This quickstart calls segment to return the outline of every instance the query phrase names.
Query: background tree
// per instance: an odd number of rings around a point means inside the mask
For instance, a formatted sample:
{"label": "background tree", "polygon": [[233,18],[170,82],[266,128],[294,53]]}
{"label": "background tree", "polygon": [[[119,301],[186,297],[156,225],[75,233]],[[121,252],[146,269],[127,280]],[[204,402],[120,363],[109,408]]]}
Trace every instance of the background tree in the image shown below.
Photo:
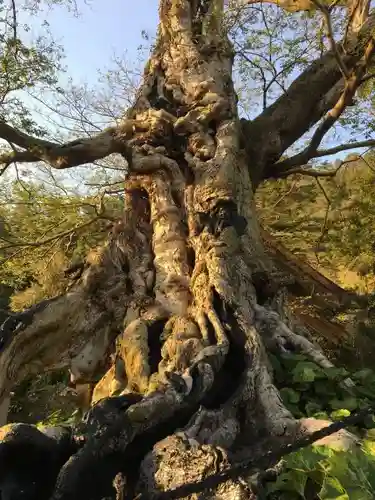
{"label": "background tree", "polygon": [[[78,429],[66,449],[60,442],[55,462],[51,462],[50,483],[42,483],[36,475],[38,461],[30,474],[38,498],[100,498],[113,493],[112,481],[119,471],[127,475],[126,489],[145,489],[148,497],[186,481],[199,479],[232,463],[239,463],[250,448],[263,454],[270,446],[292,438],[301,431],[301,425],[281,399],[273,381],[268,355],[302,352],[326,370],[333,367],[321,350],[301,335],[283,300],[285,282],[263,245],[253,194],[264,180],[299,173],[327,177],[327,172],[306,166],[310,160],[355,147],[372,146],[372,139],[321,150],[322,140],[353,102],[360,85],[371,81],[374,16],[366,2],[343,5],[298,2],[279,4],[287,10],[307,11],[297,26],[286,14],[272,18],[269,26],[262,6],[236,8],[219,1],[160,0],[160,24],[135,102],[115,123],[99,133],[63,143],[34,135],[1,120],[0,137],[12,145],[0,157],[6,170],[14,163],[43,162],[60,171],[100,160],[116,153],[126,160],[123,213],[105,245],[88,254],[69,290],[21,313],[3,326],[0,380],[0,397],[5,409],[13,386],[26,376],[44,369],[70,368],[73,381],[96,381],[101,371],[105,374],[94,389],[93,401],[103,398]],[[233,82],[234,45],[244,43],[243,56],[257,43],[251,35],[262,21],[271,56],[266,66],[255,57],[251,64],[262,76],[262,109],[258,116],[240,120]],[[301,28],[301,50],[293,62],[293,71],[288,70],[288,60],[277,61],[275,42],[289,26]],[[225,498],[249,498],[249,485],[230,479],[214,493]],[[2,489],[20,487],[13,481],[17,465],[7,457]],[[323,19],[323,40],[308,44],[309,33]],[[3,429],[12,442],[22,438],[22,426]],[[309,141],[296,152],[289,150],[310,131]],[[241,25],[249,26],[249,31],[236,34]],[[112,366],[108,362],[109,353],[116,352]],[[371,87],[362,97],[371,99]]]}

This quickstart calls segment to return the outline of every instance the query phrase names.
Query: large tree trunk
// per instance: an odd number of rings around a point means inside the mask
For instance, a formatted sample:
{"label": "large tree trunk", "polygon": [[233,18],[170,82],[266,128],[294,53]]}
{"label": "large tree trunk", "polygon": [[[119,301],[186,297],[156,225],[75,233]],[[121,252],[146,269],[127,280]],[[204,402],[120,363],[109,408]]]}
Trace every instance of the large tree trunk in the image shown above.
{"label": "large tree trunk", "polygon": [[[28,374],[69,365],[74,383],[93,382],[101,371],[109,369],[93,390],[93,402],[99,401],[74,436],[70,461],[64,456],[51,474],[58,474],[56,485],[37,492],[39,500],[47,499],[53,488],[53,499],[98,499],[114,495],[112,481],[119,472],[125,473],[127,492],[147,491],[147,497],[222,470],[228,463],[236,463],[246,454],[261,452],[277,441],[290,439],[298,430],[298,424],[283,405],[273,382],[266,352],[303,351],[325,367],[331,364],[308,340],[292,332],[282,301],[283,289],[262,242],[253,197],[249,156],[245,154],[232,79],[233,52],[222,30],[220,2],[212,2],[205,13],[199,2],[162,0],[158,38],[136,103],[125,119],[134,125],[131,131],[122,129],[128,147],[129,173],[126,183],[126,202],[123,218],[113,229],[107,245],[89,255],[81,276],[65,295],[42,304],[3,329],[3,343],[0,361],[0,400],[5,407],[11,388]],[[250,498],[249,490],[243,480],[229,480],[204,498]],[[257,157],[255,180],[268,160],[263,153],[263,167]]]}

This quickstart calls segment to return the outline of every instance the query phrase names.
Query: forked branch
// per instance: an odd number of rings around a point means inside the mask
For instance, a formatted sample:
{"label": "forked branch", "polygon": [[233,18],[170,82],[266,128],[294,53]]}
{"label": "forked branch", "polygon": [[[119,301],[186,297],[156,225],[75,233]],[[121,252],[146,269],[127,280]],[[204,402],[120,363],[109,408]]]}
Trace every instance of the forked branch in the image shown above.
{"label": "forked branch", "polygon": [[[314,138],[314,142],[308,149],[309,155],[305,155],[287,168],[295,167],[306,164],[316,151],[325,133],[336,121],[350,101],[365,75],[363,60],[367,65],[374,51],[371,47],[375,22],[375,12],[372,12],[364,23],[359,32],[355,34],[351,34],[345,46],[345,54],[342,52],[342,60],[351,75],[349,79],[344,78],[337,62],[337,58],[332,50],[313,62],[272,105],[252,121],[242,120],[242,130],[245,137],[252,137],[252,141],[244,141],[249,162],[253,166],[252,179],[255,187],[264,179],[272,177],[278,174],[281,162],[277,163],[284,152],[326,114],[326,119],[319,128]],[[266,144],[264,148],[259,147],[259,144]]]}
{"label": "forked branch", "polygon": [[292,168],[297,166],[306,164],[310,160],[316,156],[318,152],[318,148],[326,134],[338,120],[345,110],[347,106],[351,104],[354,96],[359,86],[368,66],[370,60],[374,53],[375,46],[373,40],[370,40],[363,57],[350,77],[346,82],[344,91],[335,105],[326,115],[316,130],[308,146],[301,152],[291,157],[277,163],[275,166],[276,171],[284,174]]}

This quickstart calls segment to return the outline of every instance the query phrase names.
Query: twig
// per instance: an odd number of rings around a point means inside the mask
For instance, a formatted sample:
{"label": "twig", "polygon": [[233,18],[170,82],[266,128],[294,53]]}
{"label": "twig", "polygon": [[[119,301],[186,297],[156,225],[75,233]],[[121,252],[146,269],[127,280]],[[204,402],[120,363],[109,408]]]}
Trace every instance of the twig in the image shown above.
{"label": "twig", "polygon": [[309,176],[315,178],[326,177],[330,178],[331,177],[335,177],[338,172],[343,166],[352,162],[358,161],[358,158],[354,158],[343,161],[339,161],[338,167],[328,170],[320,170],[314,169],[307,165],[289,169],[282,172],[276,178],[284,178],[294,174],[299,174]]}
{"label": "twig", "polygon": [[[327,202],[326,210],[324,219],[321,230],[321,234],[316,242],[316,248],[318,248],[322,241],[327,230],[327,228],[328,216],[331,205],[331,201],[328,196],[319,178],[317,176],[315,179],[317,184],[323,193],[324,196]],[[316,249],[315,251],[315,256],[318,263],[319,263],[319,259]]]}
{"label": "twig", "polygon": [[361,84],[362,84],[370,80],[375,77],[375,73],[369,73],[368,75],[364,76],[361,80]]}
{"label": "twig", "polygon": [[41,241],[35,242],[27,242],[13,243],[6,246],[0,247],[0,250],[4,250],[9,248],[22,247],[37,247],[42,246],[46,244],[68,235],[73,232],[84,228],[98,221],[101,217],[96,217],[91,220],[66,231],[65,231],[54,236]]}
{"label": "twig", "polygon": [[[13,38],[15,43],[17,43],[17,17],[15,0],[11,0],[11,4],[13,20],[12,26],[13,32]],[[15,47],[16,49],[18,48],[16,47]]]}
{"label": "twig", "polygon": [[317,7],[321,12],[323,16],[325,22],[326,28],[326,34],[330,44],[331,49],[333,52],[339,67],[345,78],[348,79],[349,77],[349,72],[340,53],[337,45],[335,41],[331,19],[331,14],[330,16],[331,9],[322,4],[317,0],[312,0],[313,4],[317,6]]}
{"label": "twig", "polygon": [[295,187],[297,183],[297,181],[294,181],[291,186],[289,190],[282,195],[276,202],[273,206],[270,207],[271,210],[275,209],[281,202],[282,200],[290,194],[291,194]]}

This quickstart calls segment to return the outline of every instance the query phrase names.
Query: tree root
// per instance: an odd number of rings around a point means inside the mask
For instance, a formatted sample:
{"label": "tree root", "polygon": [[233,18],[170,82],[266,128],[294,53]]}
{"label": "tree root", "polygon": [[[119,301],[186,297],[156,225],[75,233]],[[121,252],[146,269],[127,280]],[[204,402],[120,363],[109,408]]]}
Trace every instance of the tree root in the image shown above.
{"label": "tree root", "polygon": [[[129,395],[102,401],[92,408],[86,419],[86,426],[95,421],[99,424],[96,429],[89,428],[89,437],[82,449],[67,462],[61,470],[57,479],[56,488],[52,499],[56,500],[80,498],[89,491],[94,491],[97,496],[99,485],[92,480],[96,470],[101,482],[103,482],[103,469],[110,469],[109,473],[111,480],[118,471],[120,465],[116,457],[120,453],[123,460],[135,453],[137,449],[136,437],[151,433],[149,445],[159,440],[165,433],[171,424],[173,433],[175,419],[180,414],[188,413],[193,414],[200,401],[212,386],[217,371],[223,364],[226,355],[221,346],[209,346],[203,350],[185,375],[177,380],[170,376],[167,385],[163,392],[156,392],[132,405],[126,411]],[[184,382],[189,378],[193,379],[191,383]],[[99,413],[99,417],[94,416]]]}
{"label": "tree root", "polygon": [[334,366],[318,347],[313,344],[306,338],[296,334],[283,322],[282,322],[278,313],[259,305],[255,305],[255,310],[257,327],[261,334],[267,348],[273,351],[284,353],[296,352],[304,354],[308,357],[315,363],[323,368],[330,368]]}
{"label": "tree root", "polygon": [[[152,452],[148,454],[142,462],[140,471],[139,491],[145,491],[150,499],[159,497],[161,489],[165,491],[172,490],[189,482],[197,482],[210,475],[219,473],[230,465],[230,461],[224,449],[207,444],[200,445],[189,440],[185,440],[178,435],[172,435],[156,444]],[[254,498],[249,486],[239,478],[227,481],[214,490],[206,490],[200,498],[228,500],[232,499],[247,500]]]}

